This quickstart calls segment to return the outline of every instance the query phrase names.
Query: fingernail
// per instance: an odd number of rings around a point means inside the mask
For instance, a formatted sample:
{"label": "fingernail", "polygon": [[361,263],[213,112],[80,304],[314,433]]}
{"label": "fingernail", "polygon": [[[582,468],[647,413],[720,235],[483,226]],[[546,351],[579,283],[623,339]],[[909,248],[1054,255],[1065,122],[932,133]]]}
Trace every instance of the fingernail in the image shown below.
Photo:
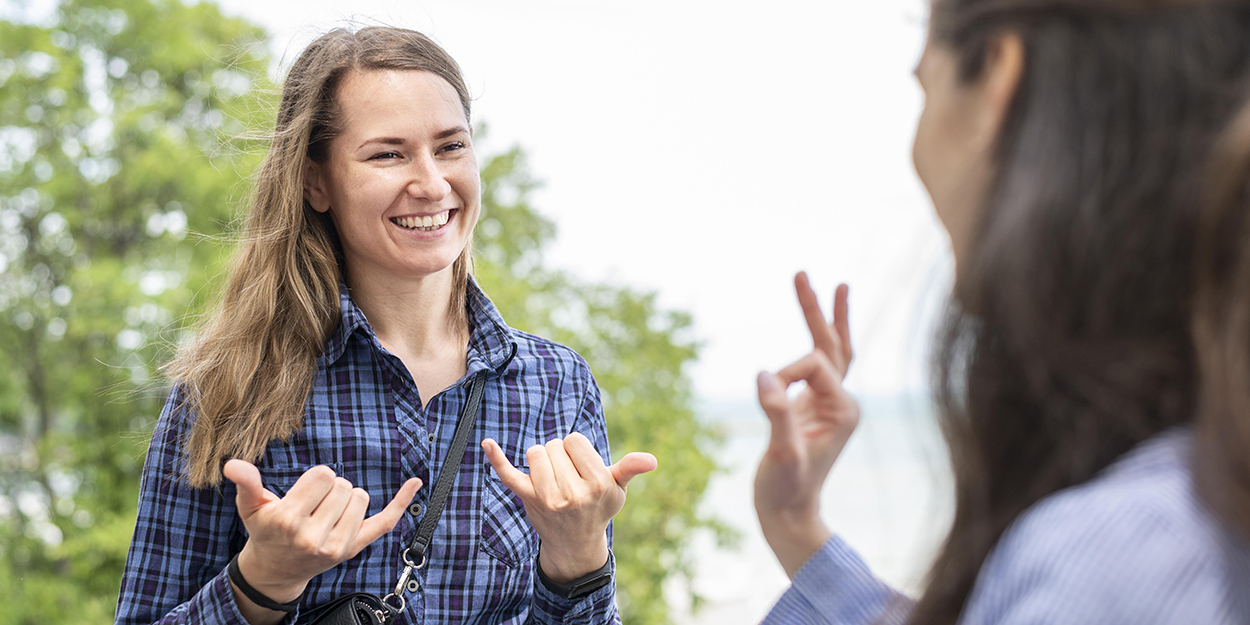
{"label": "fingernail", "polygon": [[758,386],[761,391],[772,391],[780,387],[775,377],[770,373],[766,371],[760,371],[757,377],[757,382]]}

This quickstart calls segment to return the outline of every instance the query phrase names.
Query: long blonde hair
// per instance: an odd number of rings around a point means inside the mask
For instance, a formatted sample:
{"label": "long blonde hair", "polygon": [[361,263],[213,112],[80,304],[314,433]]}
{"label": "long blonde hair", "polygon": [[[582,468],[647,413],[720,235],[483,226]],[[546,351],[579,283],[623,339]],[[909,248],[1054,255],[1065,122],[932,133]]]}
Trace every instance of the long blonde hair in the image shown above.
{"label": "long blonde hair", "polygon": [[[186,461],[182,474],[189,486],[202,487],[221,484],[221,465],[229,458],[257,461],[272,440],[287,440],[300,429],[319,354],[338,323],[342,255],[331,219],[308,206],[303,198],[305,158],[323,162],[328,144],[340,131],[335,92],[345,75],[353,71],[392,69],[428,71],[446,80],[455,89],[470,120],[470,98],[457,64],[440,46],[418,32],[395,28],[371,27],[354,32],[337,28],[314,41],[298,56],[284,83],[272,144],[257,174],[250,208],[243,222],[241,247],[215,310],[207,318],[194,337],[164,369],[180,388],[183,414],[195,420],[184,442]],[[454,285],[448,315],[457,328],[466,327],[465,294],[472,265],[471,240],[453,265]]]}

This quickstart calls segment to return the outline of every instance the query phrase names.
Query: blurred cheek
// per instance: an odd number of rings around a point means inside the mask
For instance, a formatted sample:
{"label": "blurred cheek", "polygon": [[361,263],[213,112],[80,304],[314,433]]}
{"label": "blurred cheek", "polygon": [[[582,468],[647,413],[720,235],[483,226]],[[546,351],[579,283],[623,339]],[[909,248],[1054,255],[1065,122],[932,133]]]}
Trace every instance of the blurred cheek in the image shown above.
{"label": "blurred cheek", "polygon": [[919,178],[929,194],[935,209],[943,223],[949,227],[943,216],[946,203],[942,187],[946,172],[942,171],[941,164],[944,160],[941,155],[936,153],[941,150],[942,144],[935,135],[935,126],[932,106],[926,106],[917,125],[912,152],[913,163]]}
{"label": "blurred cheek", "polygon": [[927,110],[922,113],[917,125],[914,136],[912,150],[912,160],[917,174],[922,183],[930,193],[928,178],[930,174],[927,160],[929,145],[927,134]]}

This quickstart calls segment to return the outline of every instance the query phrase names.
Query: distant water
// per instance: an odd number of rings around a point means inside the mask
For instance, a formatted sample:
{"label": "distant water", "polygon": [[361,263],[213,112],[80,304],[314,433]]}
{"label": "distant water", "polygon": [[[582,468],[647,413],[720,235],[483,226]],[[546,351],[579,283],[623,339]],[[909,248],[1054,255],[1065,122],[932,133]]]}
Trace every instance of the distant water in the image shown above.
{"label": "distant water", "polygon": [[[902,395],[886,397],[861,397],[862,421],[834,468],[822,494],[822,514],[831,528],[857,549],[883,581],[914,595],[940,539],[949,527],[953,506],[949,468],[931,403],[925,395]],[[768,422],[757,404],[747,401],[734,403],[719,402],[702,405],[702,414],[727,434],[718,458],[727,471],[713,478],[705,495],[704,510],[738,529],[742,536],[737,548],[718,548],[707,535],[695,540],[696,564],[692,590],[704,599],[701,609],[691,612],[691,594],[684,585],[674,584],[666,591],[678,625],[757,623],[788,586],[788,580],[763,539],[754,514],[752,495],[753,474],[767,442]]]}

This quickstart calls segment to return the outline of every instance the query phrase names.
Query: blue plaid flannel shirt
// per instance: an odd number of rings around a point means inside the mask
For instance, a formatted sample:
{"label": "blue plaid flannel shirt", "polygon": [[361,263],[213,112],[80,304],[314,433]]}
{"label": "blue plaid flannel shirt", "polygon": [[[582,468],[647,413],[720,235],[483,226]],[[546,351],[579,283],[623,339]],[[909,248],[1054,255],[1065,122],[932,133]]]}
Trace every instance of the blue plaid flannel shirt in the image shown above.
{"label": "blue plaid flannel shirt", "polygon": [[[341,323],[323,350],[307,404],[303,429],[288,442],[273,441],[258,464],[266,487],[282,496],[308,468],[323,464],[371,494],[370,515],[380,511],[408,477],[420,477],[425,484],[395,529],[351,559],[311,580],[299,609],[287,622],[302,622],[312,608],[347,593],[364,591],[383,596],[392,590],[401,571],[400,553],[414,535],[445,457],[472,379],[481,369],[489,371],[474,439],[495,438],[514,465],[526,470],[525,449],[579,431],[588,437],[608,463],[608,443],[598,388],[584,360],[568,348],[508,327],[487,297],[470,280],[468,302],[471,332],[465,377],[420,408],[416,386],[399,359],[382,348],[363,314],[341,287]],[[615,581],[584,597],[570,601],[551,592],[536,578],[538,537],[526,517],[521,501],[500,482],[479,445],[469,444],[449,498],[428,553],[429,565],[416,572],[421,590],[404,593],[408,604],[398,623],[619,623],[615,600]],[[228,560],[243,547],[247,537],[236,511],[234,486],[226,480],[220,488],[192,489],[177,478],[185,458],[181,446],[190,419],[179,410],[176,388],[157,422],[143,473],[137,521],[121,587],[116,623],[246,623],[237,608],[226,572]]]}

